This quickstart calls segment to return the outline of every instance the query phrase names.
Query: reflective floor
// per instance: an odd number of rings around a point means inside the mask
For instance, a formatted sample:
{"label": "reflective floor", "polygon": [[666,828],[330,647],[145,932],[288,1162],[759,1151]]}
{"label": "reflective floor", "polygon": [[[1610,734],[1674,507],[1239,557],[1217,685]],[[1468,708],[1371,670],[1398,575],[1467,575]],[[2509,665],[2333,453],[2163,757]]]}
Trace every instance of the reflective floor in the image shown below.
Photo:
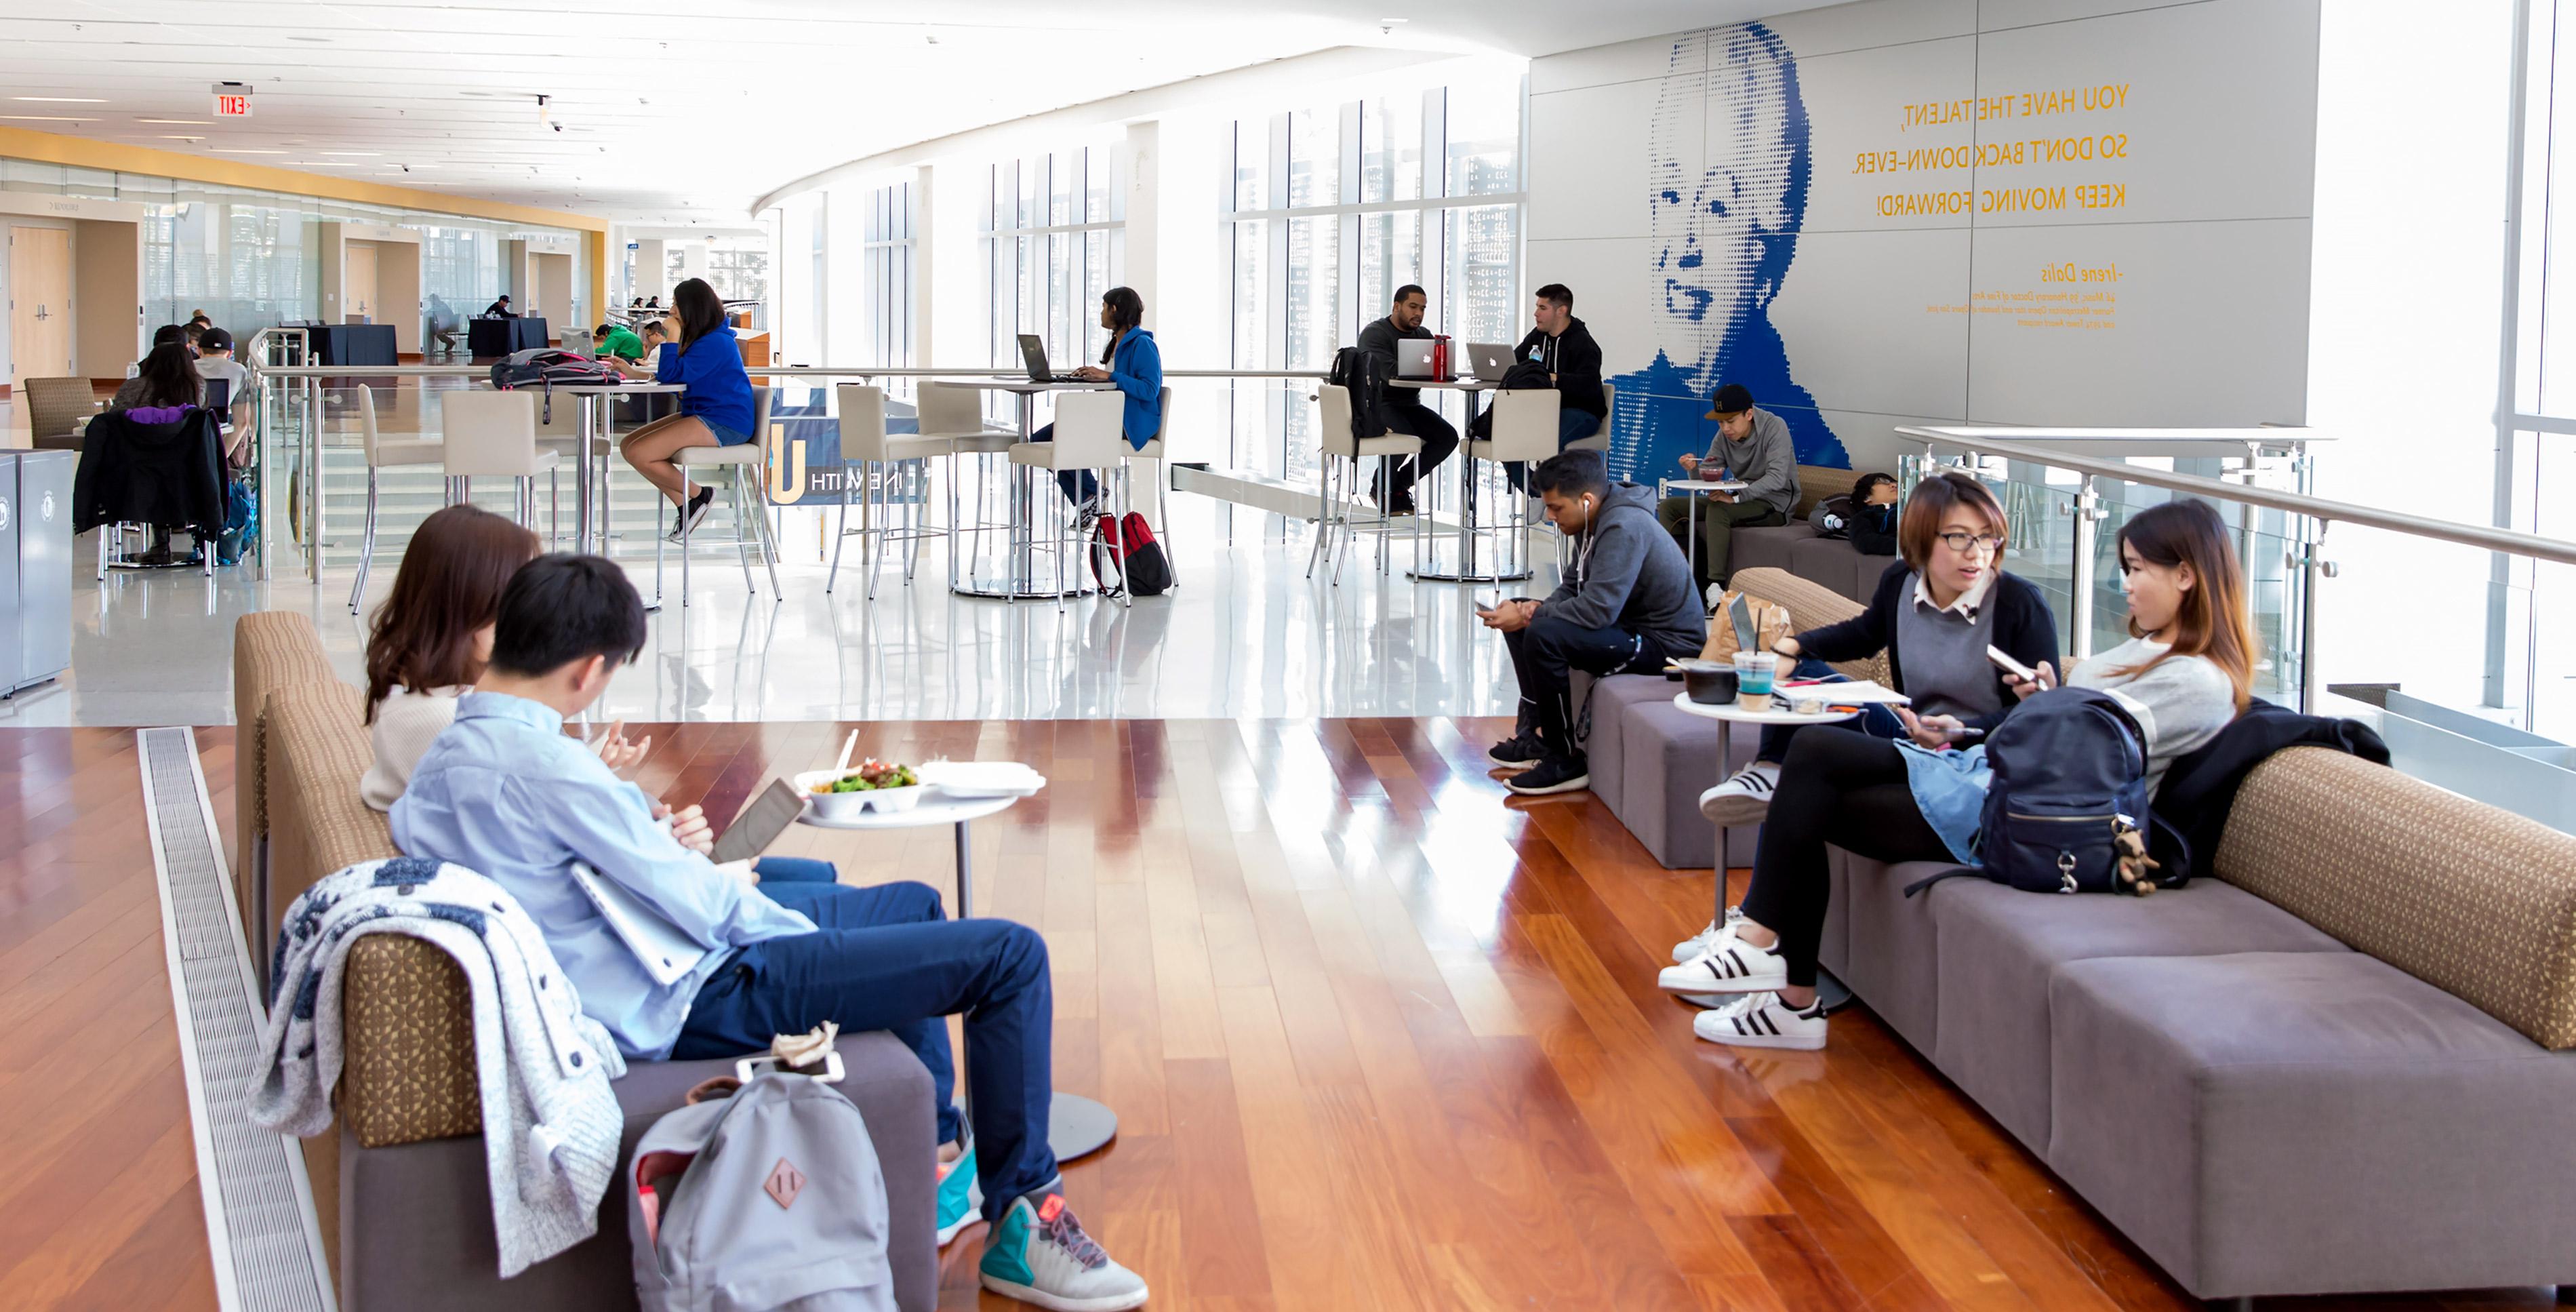
{"label": "reflective floor", "polygon": [[[1358,552],[1336,588],[1304,578],[1308,541],[1301,526],[1282,541],[1256,541],[1259,516],[1238,512],[1236,542],[1226,546],[1214,502],[1177,496],[1172,507],[1183,542],[1178,590],[1125,608],[1097,597],[1012,604],[950,595],[939,546],[928,547],[911,588],[890,570],[872,604],[852,562],[828,597],[821,565],[784,563],[779,571],[786,598],[747,597],[733,560],[699,556],[692,605],[658,611],[644,655],[616,678],[598,714],[642,720],[925,720],[1507,715],[1516,702],[1501,641],[1476,623],[1467,589],[1405,579],[1401,554],[1384,577]],[[343,678],[361,679],[362,623],[345,608],[352,572],[327,568],[318,586],[284,569],[263,583],[252,569],[141,572],[92,581],[87,537],[77,542],[72,673],[0,704],[0,726],[221,724],[233,722],[231,628],[239,615],[273,607],[311,614]],[[390,587],[396,561],[380,558],[369,582],[369,606]],[[627,562],[645,596],[654,595],[650,555]],[[1541,551],[1541,576],[1514,590],[1543,596],[1554,575]]]}

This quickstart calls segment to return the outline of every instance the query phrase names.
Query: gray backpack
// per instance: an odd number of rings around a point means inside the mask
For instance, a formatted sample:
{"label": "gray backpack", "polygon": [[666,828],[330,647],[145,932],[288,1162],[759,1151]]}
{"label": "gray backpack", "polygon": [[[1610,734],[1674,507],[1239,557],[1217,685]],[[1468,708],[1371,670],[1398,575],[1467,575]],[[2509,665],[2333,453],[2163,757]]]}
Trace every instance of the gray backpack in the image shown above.
{"label": "gray backpack", "polygon": [[767,1071],[725,1095],[731,1080],[711,1080],[691,1091],[689,1104],[658,1119],[636,1145],[628,1194],[629,1230],[638,1298],[642,1312],[791,1309],[801,1312],[895,1312],[892,1276],[887,1260],[888,1198],[880,1164],[860,1112],[838,1090],[802,1075]]}

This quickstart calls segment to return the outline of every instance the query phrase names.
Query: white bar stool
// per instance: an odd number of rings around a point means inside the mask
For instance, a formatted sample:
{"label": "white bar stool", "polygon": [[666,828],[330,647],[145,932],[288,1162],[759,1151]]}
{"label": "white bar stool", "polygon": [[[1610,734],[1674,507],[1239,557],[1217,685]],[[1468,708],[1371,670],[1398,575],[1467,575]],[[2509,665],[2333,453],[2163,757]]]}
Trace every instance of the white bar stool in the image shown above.
{"label": "white bar stool", "polygon": [[[916,392],[917,437],[948,442],[954,455],[981,457],[1008,452],[1018,439],[1017,431],[988,424],[983,413],[984,390],[925,381]],[[958,461],[951,459],[948,493],[949,580],[952,590],[959,586],[961,557],[969,555],[966,543],[979,540],[975,535],[1012,526],[983,520],[982,509],[987,480],[978,478],[976,519],[970,524],[960,517]]]}
{"label": "white bar stool", "polygon": [[[769,540],[765,496],[757,484],[765,474],[765,437],[769,429],[772,389],[755,385],[753,439],[734,446],[687,446],[674,453],[674,463],[686,474],[722,471],[730,487],[735,519],[732,538],[748,591],[757,592],[744,550],[747,545],[760,547],[775,596],[784,599],[775,570],[776,550]],[[689,605],[690,552],[695,526],[682,518],[682,607]],[[663,554],[668,535],[656,535],[656,606],[660,605]]]}
{"label": "white bar stool", "polygon": [[359,613],[361,598],[368,576],[377,539],[379,512],[378,469],[387,467],[438,465],[445,461],[444,443],[429,440],[385,441],[380,438],[373,389],[365,384],[356,388],[365,458],[367,465],[367,494],[360,560],[348,605],[352,615]]}
{"label": "white bar stool", "polygon": [[553,537],[559,457],[537,446],[538,395],[526,391],[470,391],[440,392],[444,435],[443,462],[448,482],[447,505],[469,500],[473,476],[486,475],[512,477],[516,486],[515,520],[525,528],[534,520],[534,476],[546,474],[549,487],[549,538]]}
{"label": "white bar stool", "polygon": [[[1009,447],[1009,459],[1014,466],[1052,471],[1092,470],[1103,476],[1114,474],[1124,454],[1134,454],[1123,433],[1124,396],[1112,391],[1067,391],[1056,400],[1053,441],[1016,443]],[[1068,529],[1057,541],[1058,607],[1063,610],[1063,595],[1068,586],[1062,574],[1068,561],[1083,559],[1082,525],[1067,515]],[[1132,593],[1127,589],[1123,553],[1104,544],[1117,568],[1123,604],[1132,607]],[[1034,542],[1036,524],[1013,525],[1015,556],[1019,540]],[[1123,487],[1108,513],[1123,521],[1125,502]]]}
{"label": "white bar stool", "polygon": [[1610,451],[1612,420],[1615,414],[1616,387],[1614,383],[1604,382],[1602,388],[1605,403],[1604,412],[1600,425],[1592,435],[1567,443],[1563,450],[1595,450],[1606,454]]}
{"label": "white bar stool", "polygon": [[1121,457],[1118,470],[1122,501],[1132,501],[1132,489],[1129,484],[1131,465],[1137,461],[1151,461],[1155,468],[1155,509],[1151,527],[1159,540],[1173,588],[1178,587],[1177,555],[1171,541],[1165,497],[1169,479],[1164,442],[1169,432],[1173,400],[1172,388],[1165,386],[1159,392],[1155,434],[1142,446],[1132,448]]}
{"label": "white bar stool", "polygon": [[[1371,532],[1378,538],[1378,566],[1382,574],[1387,568],[1387,536],[1394,519],[1386,513],[1384,489],[1396,459],[1418,456],[1424,445],[1419,437],[1386,431],[1364,438],[1353,436],[1353,402],[1348,388],[1326,383],[1318,389],[1319,516],[1306,577],[1312,578],[1319,562],[1326,566],[1328,579],[1337,585],[1341,552],[1354,532]],[[1353,519],[1349,494],[1360,483],[1358,461],[1370,458],[1379,459],[1379,510],[1373,518]],[[1418,553],[1424,515],[1413,516]]]}
{"label": "white bar stool", "polygon": [[[1561,394],[1550,387],[1495,391],[1490,408],[1490,439],[1472,439],[1464,445],[1469,459],[1499,463],[1522,462],[1529,467],[1557,455]],[[1530,519],[1528,513],[1529,492],[1525,485],[1522,495],[1514,496],[1512,527],[1520,554],[1509,568],[1514,571],[1526,568]],[[1497,573],[1505,568],[1498,558]]]}
{"label": "white bar stool", "polygon": [[[951,439],[913,435],[888,435],[886,423],[884,390],[879,386],[843,383],[836,386],[841,456],[844,465],[839,525],[825,591],[831,593],[847,536],[853,535],[846,525],[854,488],[867,484],[890,465],[945,457],[949,463],[949,482],[954,486],[955,444]],[[907,586],[912,581],[921,541],[946,534],[928,531],[922,524],[922,503],[916,498],[906,500],[904,527],[877,524],[875,513],[878,502],[873,498],[862,503],[863,525],[856,535],[875,539],[869,565],[868,599],[874,600],[885,545],[892,539],[911,543],[904,571]]]}

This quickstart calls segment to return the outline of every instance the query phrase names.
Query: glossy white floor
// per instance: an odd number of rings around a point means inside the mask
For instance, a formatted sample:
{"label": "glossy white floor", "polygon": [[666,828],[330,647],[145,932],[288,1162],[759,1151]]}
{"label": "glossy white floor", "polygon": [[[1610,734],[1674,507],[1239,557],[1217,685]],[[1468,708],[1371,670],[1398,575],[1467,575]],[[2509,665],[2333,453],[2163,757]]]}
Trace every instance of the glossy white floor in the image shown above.
{"label": "glossy white floor", "polygon": [[[645,653],[613,683],[600,714],[642,720],[1147,718],[1504,715],[1517,703],[1501,641],[1476,624],[1465,588],[1404,578],[1405,552],[1382,577],[1361,549],[1345,566],[1339,588],[1304,578],[1308,541],[1301,525],[1284,542],[1259,540],[1259,515],[1238,511],[1236,542],[1226,546],[1213,502],[1178,496],[1171,507],[1186,544],[1177,591],[1124,608],[1099,598],[1013,604],[951,595],[937,544],[925,550],[917,583],[907,589],[891,571],[872,604],[852,563],[828,597],[820,565],[781,565],[785,599],[747,598],[733,560],[700,557],[692,606],[669,605],[654,616]],[[220,724],[232,721],[231,628],[240,614],[283,607],[312,614],[342,676],[360,679],[363,625],[345,606],[352,573],[329,568],[318,587],[284,566],[264,583],[248,568],[114,574],[101,585],[83,569],[76,584],[71,675],[0,703],[0,726]],[[380,557],[369,583],[369,605],[391,585],[396,559]],[[1511,590],[1540,596],[1553,581],[1543,548],[1539,577]],[[649,598],[653,567],[649,556],[628,565]],[[93,559],[85,536],[75,556]]]}

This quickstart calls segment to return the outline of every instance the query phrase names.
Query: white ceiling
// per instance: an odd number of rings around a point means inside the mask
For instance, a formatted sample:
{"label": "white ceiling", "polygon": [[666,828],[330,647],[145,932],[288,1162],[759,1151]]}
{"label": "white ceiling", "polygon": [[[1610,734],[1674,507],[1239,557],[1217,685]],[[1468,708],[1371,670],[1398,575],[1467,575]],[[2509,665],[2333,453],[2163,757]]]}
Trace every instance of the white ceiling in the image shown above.
{"label": "white ceiling", "polygon": [[[752,199],[784,182],[851,158],[1136,89],[1346,44],[1530,56],[1814,6],[1817,0],[1643,0],[1569,5],[1562,0],[1303,0],[1272,4],[1199,0],[942,0],[724,0],[722,17],[691,15],[662,0],[420,3],[397,0],[0,0],[0,124],[657,224],[739,226]],[[255,87],[253,118],[210,122],[211,83],[238,80]]]}

